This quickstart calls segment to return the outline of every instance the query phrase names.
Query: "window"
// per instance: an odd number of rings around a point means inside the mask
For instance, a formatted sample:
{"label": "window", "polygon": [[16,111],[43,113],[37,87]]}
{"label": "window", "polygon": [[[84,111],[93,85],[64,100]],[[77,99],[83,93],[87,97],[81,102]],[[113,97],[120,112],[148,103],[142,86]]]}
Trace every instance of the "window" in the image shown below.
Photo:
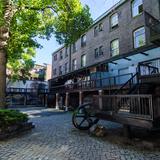
{"label": "window", "polygon": [[95,58],[97,58],[101,56],[102,54],[103,56],[103,46],[100,46],[98,50],[98,48],[95,49]]}
{"label": "window", "polygon": [[62,66],[59,66],[59,75],[62,75]]}
{"label": "window", "polygon": [[100,46],[99,49],[99,56],[103,55],[103,46]]}
{"label": "window", "polygon": [[53,75],[56,75],[57,73],[56,67],[53,71]]}
{"label": "window", "polygon": [[114,28],[118,26],[118,14],[116,13],[112,15],[111,18],[111,22],[110,20],[111,24],[111,28]]}
{"label": "window", "polygon": [[85,67],[86,65],[86,55],[82,55],[81,58],[81,67]]}
{"label": "window", "polygon": [[78,60],[74,59],[72,61],[72,69],[73,71],[77,69],[77,61]]}
{"label": "window", "polygon": [[81,45],[82,47],[86,46],[86,35],[83,35],[81,38]]}
{"label": "window", "polygon": [[115,41],[114,39],[111,43],[111,55],[112,57],[118,55],[119,53],[119,40],[117,38]]}
{"label": "window", "polygon": [[134,32],[134,48],[138,48],[145,45],[146,44],[145,33],[145,29],[146,28],[142,27],[140,28],[135,31]]}
{"label": "window", "polygon": [[64,52],[60,51],[60,60],[64,59],[63,58],[63,53]]}
{"label": "window", "polygon": [[65,57],[68,57],[68,48],[66,46],[65,51]]}
{"label": "window", "polygon": [[98,34],[98,27],[97,25],[94,29],[94,36],[96,37]]}
{"label": "window", "polygon": [[76,43],[73,43],[72,46],[72,53],[74,53],[78,50],[77,49]]}
{"label": "window", "polygon": [[133,0],[132,3],[132,16],[134,17],[142,13],[143,11],[143,0]]}
{"label": "window", "polygon": [[99,32],[103,31],[103,24],[101,22],[99,25]]}
{"label": "window", "polygon": [[98,48],[96,48],[95,51],[95,57],[96,59],[99,55]]}
{"label": "window", "polygon": [[68,63],[65,63],[64,69],[66,74],[68,71]]}
{"label": "window", "polygon": [[58,60],[57,59],[57,55],[58,54],[54,55],[54,61]]}

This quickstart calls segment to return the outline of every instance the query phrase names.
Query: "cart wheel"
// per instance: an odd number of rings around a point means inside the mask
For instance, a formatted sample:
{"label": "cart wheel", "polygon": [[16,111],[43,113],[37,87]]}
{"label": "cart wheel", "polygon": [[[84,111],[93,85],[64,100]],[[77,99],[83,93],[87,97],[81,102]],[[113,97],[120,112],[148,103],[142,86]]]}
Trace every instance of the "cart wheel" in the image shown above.
{"label": "cart wheel", "polygon": [[91,104],[89,103],[87,104],[81,105],[73,114],[72,118],[72,122],[74,126],[78,129],[83,130],[87,130],[93,125],[97,123],[98,123],[99,119],[95,117],[95,115],[90,113],[89,110],[89,108]]}

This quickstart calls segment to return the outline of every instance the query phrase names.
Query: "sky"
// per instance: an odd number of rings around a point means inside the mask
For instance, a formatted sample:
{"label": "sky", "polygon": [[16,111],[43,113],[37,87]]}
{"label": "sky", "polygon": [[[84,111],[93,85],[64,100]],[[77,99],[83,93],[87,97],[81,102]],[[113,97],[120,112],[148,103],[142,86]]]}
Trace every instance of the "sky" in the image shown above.
{"label": "sky", "polygon": [[[60,47],[60,46],[56,41],[55,37],[53,35],[49,41],[45,40],[42,40],[38,39],[38,42],[44,47],[41,49],[37,49],[37,53],[35,58],[33,59],[35,60],[37,64],[42,64],[40,65],[47,64],[51,64],[52,62],[52,53]],[[87,4],[89,6],[91,15],[93,19],[94,20],[98,18],[100,16],[116,3],[121,0],[80,0],[83,5]]]}

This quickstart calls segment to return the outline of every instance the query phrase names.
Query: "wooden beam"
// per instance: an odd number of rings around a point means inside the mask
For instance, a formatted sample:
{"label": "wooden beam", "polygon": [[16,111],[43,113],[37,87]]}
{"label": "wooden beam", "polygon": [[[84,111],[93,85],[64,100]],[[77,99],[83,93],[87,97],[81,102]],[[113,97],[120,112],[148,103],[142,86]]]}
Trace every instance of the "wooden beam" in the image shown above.
{"label": "wooden beam", "polygon": [[146,56],[148,56],[149,54],[142,52],[139,53]]}
{"label": "wooden beam", "polygon": [[110,62],[108,62],[116,65],[118,64],[112,61]]}
{"label": "wooden beam", "polygon": [[122,58],[129,61],[131,61],[131,59],[126,57]]}

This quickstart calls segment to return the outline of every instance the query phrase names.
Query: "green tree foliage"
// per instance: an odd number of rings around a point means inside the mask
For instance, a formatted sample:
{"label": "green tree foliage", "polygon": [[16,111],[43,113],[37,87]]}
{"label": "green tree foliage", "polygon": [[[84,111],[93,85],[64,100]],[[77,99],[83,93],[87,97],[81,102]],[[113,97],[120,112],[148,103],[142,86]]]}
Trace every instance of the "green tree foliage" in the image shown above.
{"label": "green tree foliage", "polygon": [[[82,6],[80,2],[81,1],[73,0],[70,0],[66,1],[61,1],[62,4],[61,5],[63,8],[63,12],[59,13],[55,18],[54,23],[54,31],[57,41],[61,44],[69,45],[75,42],[88,28],[92,23],[93,21],[90,14],[89,9],[89,8],[87,5],[83,7]],[[64,4],[66,5],[63,5]]]}
{"label": "green tree foliage", "polygon": [[34,65],[32,59],[35,55],[35,49],[42,47],[37,41],[36,38],[44,38],[49,39],[53,33],[55,33],[57,40],[61,43],[69,44],[76,40],[87,28],[92,22],[92,20],[90,17],[89,10],[88,6],[82,7],[80,0],[0,0],[0,85],[0,107],[3,107],[5,98],[6,72],[6,63],[10,70],[9,77],[15,79],[22,78],[27,75],[28,70]]}
{"label": "green tree foliage", "polygon": [[[7,53],[8,67],[11,71],[9,77],[14,79],[17,78],[26,78],[26,73],[33,67],[33,63],[32,59],[35,55],[35,49],[42,47],[37,41],[36,37],[49,39],[54,32],[56,37],[56,38],[59,43],[69,44],[73,42],[79,38],[81,34],[85,32],[89,25],[91,25],[92,21],[89,11],[88,5],[83,8],[79,0],[19,0],[10,0],[9,2],[11,6],[11,14],[13,14],[10,24],[9,34],[9,38],[7,42]],[[5,0],[0,0],[0,26],[5,25],[3,17],[5,9]],[[25,75],[24,72],[24,68],[25,70]]]}

